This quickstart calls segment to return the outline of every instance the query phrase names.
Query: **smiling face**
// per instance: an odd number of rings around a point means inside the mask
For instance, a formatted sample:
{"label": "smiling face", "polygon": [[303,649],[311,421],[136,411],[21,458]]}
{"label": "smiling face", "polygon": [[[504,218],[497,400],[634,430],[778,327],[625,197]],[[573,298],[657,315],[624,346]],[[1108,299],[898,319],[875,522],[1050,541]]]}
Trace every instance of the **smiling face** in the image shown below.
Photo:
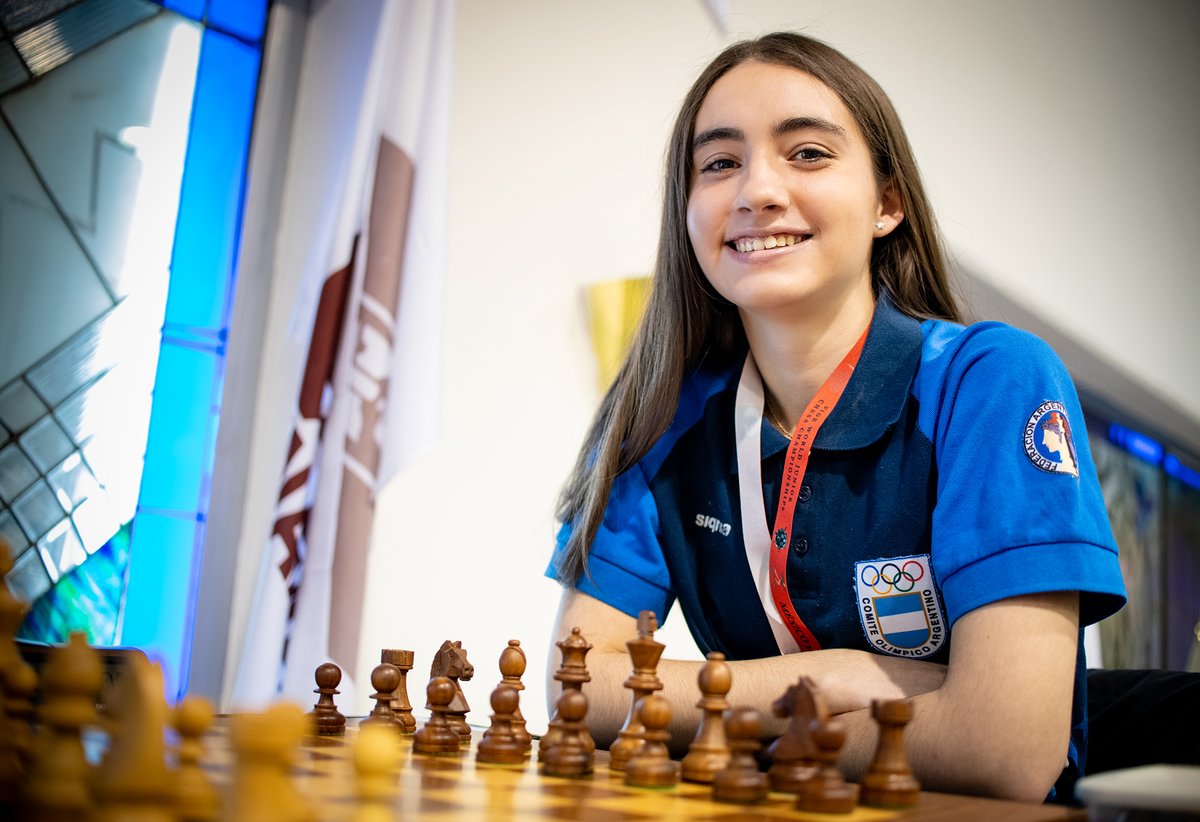
{"label": "smiling face", "polygon": [[696,118],[692,148],[693,167],[687,211],[687,230],[698,262],[712,286],[744,314],[805,311],[836,312],[850,304],[866,310],[873,304],[870,261],[873,238],[889,233],[904,216],[890,188],[880,191],[868,147],[850,111],[832,90],[805,72],[786,66],[745,61],[719,78],[705,97]]}

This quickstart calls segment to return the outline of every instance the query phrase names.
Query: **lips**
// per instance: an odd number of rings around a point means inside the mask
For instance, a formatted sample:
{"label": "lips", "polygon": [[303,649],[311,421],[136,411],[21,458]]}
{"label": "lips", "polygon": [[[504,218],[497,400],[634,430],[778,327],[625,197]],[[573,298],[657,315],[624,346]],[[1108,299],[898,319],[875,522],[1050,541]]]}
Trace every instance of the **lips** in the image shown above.
{"label": "lips", "polygon": [[807,239],[811,235],[795,234],[775,234],[763,236],[737,238],[725,244],[739,252],[744,253],[767,250],[785,246],[792,246]]}

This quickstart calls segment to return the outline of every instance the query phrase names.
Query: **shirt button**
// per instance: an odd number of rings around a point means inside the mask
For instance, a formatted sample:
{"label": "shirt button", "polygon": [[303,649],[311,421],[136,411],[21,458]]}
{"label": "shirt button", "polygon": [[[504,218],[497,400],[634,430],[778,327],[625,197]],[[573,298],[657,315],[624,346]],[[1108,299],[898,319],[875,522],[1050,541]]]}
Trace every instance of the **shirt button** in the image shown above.
{"label": "shirt button", "polygon": [[804,556],[808,550],[808,542],[806,538],[802,536],[797,536],[793,541],[792,547],[793,553],[797,556]]}
{"label": "shirt button", "polygon": [[803,485],[800,490],[798,496],[798,501],[802,503],[807,503],[810,499],[812,495],[812,491],[810,487],[806,485]]}

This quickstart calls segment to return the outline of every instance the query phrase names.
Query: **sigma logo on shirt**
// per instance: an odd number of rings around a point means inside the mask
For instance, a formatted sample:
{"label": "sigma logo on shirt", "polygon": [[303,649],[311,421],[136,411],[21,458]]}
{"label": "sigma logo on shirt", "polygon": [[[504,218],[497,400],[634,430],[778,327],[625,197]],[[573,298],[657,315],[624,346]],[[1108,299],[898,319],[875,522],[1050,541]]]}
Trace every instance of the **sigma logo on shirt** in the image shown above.
{"label": "sigma logo on shirt", "polygon": [[1053,401],[1046,401],[1037,407],[1026,423],[1023,434],[1024,449],[1028,457],[1037,468],[1047,472],[1068,474],[1078,477],[1076,454],[1071,428],[1063,404]]}
{"label": "sigma logo on shirt", "polygon": [[695,518],[695,524],[714,533],[719,533],[723,536],[728,536],[731,531],[731,526],[715,517],[703,514],[697,514]]}
{"label": "sigma logo on shirt", "polygon": [[897,656],[918,658],[928,656],[939,650],[945,639],[946,625],[930,565],[930,554],[860,561],[855,566],[858,608],[866,639],[876,650]]}

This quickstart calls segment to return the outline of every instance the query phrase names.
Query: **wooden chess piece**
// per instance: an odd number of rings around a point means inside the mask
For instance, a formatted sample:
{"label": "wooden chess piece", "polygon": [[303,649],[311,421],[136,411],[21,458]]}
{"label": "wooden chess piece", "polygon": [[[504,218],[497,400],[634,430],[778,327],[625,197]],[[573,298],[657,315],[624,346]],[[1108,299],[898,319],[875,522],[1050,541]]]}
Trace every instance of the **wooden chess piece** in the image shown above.
{"label": "wooden chess piece", "polygon": [[14,565],[8,543],[0,536],[0,812],[12,807],[25,776],[32,753],[32,724],[33,712],[32,699],[37,683],[37,677],[32,667],[22,657],[17,647],[16,636],[28,608],[8,590],[5,578]]}
{"label": "wooden chess piece", "polygon": [[[555,643],[562,653],[562,661],[552,678],[561,683],[563,691],[570,690],[582,691],[583,684],[591,680],[586,664],[586,656],[593,646],[586,641],[578,627],[574,627],[568,637]],[[539,756],[543,755],[559,741],[561,731],[557,723],[557,706],[554,715],[550,719],[548,731],[541,739],[539,747]],[[595,743],[588,730],[583,728],[583,739],[589,753],[595,752]]]}
{"label": "wooden chess piece", "polygon": [[518,693],[518,703],[514,711],[514,720],[513,731],[527,753],[532,749],[532,736],[526,728],[526,721],[521,712],[519,701],[519,694],[525,687],[521,679],[526,669],[526,657],[519,640],[508,640],[508,645],[501,653],[499,661],[499,667],[502,674],[501,684],[514,688]]}
{"label": "wooden chess piece", "polygon": [[501,683],[493,692],[490,699],[493,712],[490,725],[477,746],[476,761],[492,764],[513,765],[520,765],[524,763],[527,751],[523,743],[516,733],[516,713],[519,703],[519,693],[511,686]]}
{"label": "wooden chess piece", "polygon": [[220,796],[201,764],[203,753],[203,737],[214,723],[214,709],[207,700],[196,696],[188,696],[178,704],[172,713],[172,721],[179,738],[176,755],[177,765],[173,779],[174,785],[174,801],[177,817],[182,822],[209,822],[218,819],[220,811]]}
{"label": "wooden chess piece", "polygon": [[920,785],[914,777],[909,766],[905,751],[903,733],[906,726],[913,716],[913,706],[908,700],[873,700],[872,705],[872,714],[879,726],[879,739],[873,760],[861,782],[860,802],[864,805],[886,808],[904,808],[916,806],[919,798]]}
{"label": "wooden chess piece", "polygon": [[838,766],[838,756],[845,739],[845,731],[842,721],[834,717],[813,722],[812,736],[817,746],[820,769],[817,775],[805,783],[795,807],[799,810],[817,813],[850,813],[856,805],[859,786],[845,781]]}
{"label": "wooden chess piece", "polygon": [[369,716],[360,723],[360,727],[368,725],[379,725],[393,730],[398,733],[402,731],[402,725],[392,708],[394,694],[400,680],[400,671],[391,663],[381,663],[372,670],[371,683],[375,691],[371,697],[376,703]]}
{"label": "wooden chess piece", "polygon": [[725,768],[716,774],[713,783],[713,798],[717,801],[744,804],[750,804],[763,801],[769,793],[768,775],[759,771],[755,755],[761,748],[760,738],[762,731],[761,715],[756,709],[748,707],[736,707],[726,711],[724,715],[725,731],[731,754],[729,762]]}
{"label": "wooden chess piece", "polygon": [[470,708],[459,682],[468,681],[473,677],[474,670],[460,641],[452,642],[448,640],[443,643],[434,657],[431,667],[430,677],[445,677],[451,680],[455,690],[446,712],[447,719],[459,735],[461,744],[469,746],[471,738],[471,730],[466,720],[466,716]]}
{"label": "wooden chess piece", "polygon": [[588,749],[585,738],[587,731],[584,722],[588,706],[588,700],[581,690],[565,689],[560,696],[556,706],[560,735],[553,747],[540,753],[539,758],[543,775],[569,777],[585,776],[593,772],[593,750]]}
{"label": "wooden chess piece", "polygon": [[398,669],[400,676],[400,681],[393,695],[392,706],[393,713],[398,717],[404,734],[412,734],[416,728],[416,721],[412,713],[412,708],[407,691],[407,673],[412,670],[414,663],[414,652],[410,650],[394,649],[382,649],[381,654],[381,662],[392,664]]}
{"label": "wooden chess piece", "polygon": [[143,655],[129,656],[123,672],[106,691],[104,701],[110,721],[111,741],[102,761],[94,773],[93,794],[99,810],[94,819],[118,821],[130,819],[148,822],[172,822],[176,817],[173,799],[173,781],[166,764],[165,732],[168,724],[168,709],[165,699],[161,669],[154,665]]}
{"label": "wooden chess piece", "polygon": [[671,735],[667,729],[671,716],[671,707],[666,699],[656,694],[651,694],[641,699],[638,705],[639,720],[643,728],[643,746],[627,761],[624,781],[626,785],[637,787],[670,787],[679,783],[680,765],[671,759],[666,744]]}
{"label": "wooden chess piece", "polygon": [[257,822],[266,818],[277,822],[314,822],[317,813],[310,801],[300,793],[291,775],[309,720],[298,705],[279,701],[260,714],[241,714],[231,717],[230,739],[235,758],[232,789],[227,795],[231,806],[221,817],[232,822]]}
{"label": "wooden chess piece", "polygon": [[318,735],[340,735],[345,733],[346,719],[335,704],[334,695],[341,693],[336,689],[342,678],[342,671],[335,663],[328,662],[318,666],[314,674],[317,687],[313,692],[319,694],[318,700],[309,715],[313,728]]}
{"label": "wooden chess piece", "polygon": [[7,776],[11,775],[13,779],[12,790],[7,793],[0,791],[0,810],[16,799],[16,792],[28,769],[33,756],[34,742],[34,726],[36,713],[33,700],[38,684],[37,674],[32,666],[23,662],[20,666],[14,667],[3,673],[0,688],[4,695],[4,713],[7,719],[7,728],[3,744],[3,751],[7,757],[6,778],[0,782],[7,782]]}
{"label": "wooden chess piece", "polygon": [[643,746],[642,736],[643,728],[637,715],[637,705],[642,698],[662,689],[663,685],[656,673],[657,665],[665,648],[663,644],[654,640],[654,634],[657,629],[657,621],[654,611],[644,610],[637,616],[638,636],[626,643],[634,668],[623,686],[632,691],[629,711],[623,727],[618,733],[618,739],[611,745],[609,770],[622,772],[630,758]]}
{"label": "wooden chess piece", "polygon": [[40,723],[22,799],[25,818],[54,821],[89,818],[95,806],[91,791],[91,768],[86,759],[81,736],[83,727],[97,724],[96,700],[103,682],[103,672],[99,655],[88,645],[84,632],[72,632],[67,643],[52,650],[42,671],[41,680],[42,702],[38,712]]}
{"label": "wooden chess piece", "polygon": [[399,765],[401,748],[397,743],[394,731],[382,725],[360,725],[360,731],[353,747],[353,763],[355,774],[355,792],[358,800],[353,817],[353,822],[392,822],[397,818],[392,803],[397,792],[395,775]]}
{"label": "wooden chess piece", "polygon": [[430,718],[423,727],[416,731],[413,736],[413,750],[418,753],[429,754],[461,754],[460,737],[447,716],[455,696],[456,685],[450,678],[442,676],[430,678],[426,691],[428,707],[431,713]]}
{"label": "wooden chess piece", "polygon": [[772,762],[768,775],[772,790],[799,795],[804,785],[821,770],[817,747],[811,733],[814,720],[822,720],[828,717],[814,682],[810,677],[801,677],[797,683],[789,687],[785,692],[772,706],[775,715],[790,720],[785,732],[769,746],[768,753]]}
{"label": "wooden chess piece", "polygon": [[724,731],[723,714],[730,706],[726,698],[732,686],[732,671],[721,652],[709,652],[698,676],[698,684],[702,697],[695,705],[703,712],[700,725],[687,753],[681,762],[681,777],[686,781],[711,784],[716,774],[727,765],[731,754]]}

